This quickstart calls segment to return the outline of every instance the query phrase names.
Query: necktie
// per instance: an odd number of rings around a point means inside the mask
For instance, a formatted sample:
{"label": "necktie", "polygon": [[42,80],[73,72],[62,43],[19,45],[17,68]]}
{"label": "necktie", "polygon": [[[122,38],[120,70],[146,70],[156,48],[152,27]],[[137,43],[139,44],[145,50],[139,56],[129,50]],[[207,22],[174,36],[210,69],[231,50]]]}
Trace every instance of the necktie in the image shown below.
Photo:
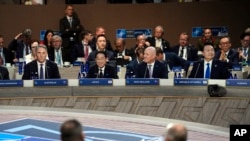
{"label": "necktie", "polygon": [[72,17],[70,17],[69,20],[70,27],[72,27]]}
{"label": "necktie", "polygon": [[248,49],[244,48],[244,56],[246,57],[248,55],[247,50]]}
{"label": "necktie", "polygon": [[149,77],[150,78],[152,78],[152,65],[148,65]]}
{"label": "necktie", "polygon": [[89,53],[88,49],[88,45],[86,44],[84,45],[85,51],[85,59],[89,58],[88,57],[88,53]]}
{"label": "necktie", "polygon": [[184,52],[184,47],[181,47],[180,56],[182,59]]}
{"label": "necktie", "polygon": [[43,66],[43,64],[40,64],[40,78],[39,76],[40,79],[44,79]]}
{"label": "necktie", "polygon": [[55,56],[57,57],[56,60],[59,66],[61,65],[61,59],[58,49],[56,52],[57,55]]}
{"label": "necktie", "polygon": [[27,45],[25,46],[26,50],[26,55],[30,54],[29,53],[29,46]]}
{"label": "necktie", "polygon": [[103,74],[102,69],[99,69],[99,78],[103,78]]}
{"label": "necktie", "polygon": [[210,78],[210,65],[211,64],[207,63],[207,66],[205,74],[205,78]]}
{"label": "necktie", "polygon": [[0,59],[2,60],[2,64],[0,64],[0,66],[5,63],[4,62],[4,61],[2,49],[0,49]]}

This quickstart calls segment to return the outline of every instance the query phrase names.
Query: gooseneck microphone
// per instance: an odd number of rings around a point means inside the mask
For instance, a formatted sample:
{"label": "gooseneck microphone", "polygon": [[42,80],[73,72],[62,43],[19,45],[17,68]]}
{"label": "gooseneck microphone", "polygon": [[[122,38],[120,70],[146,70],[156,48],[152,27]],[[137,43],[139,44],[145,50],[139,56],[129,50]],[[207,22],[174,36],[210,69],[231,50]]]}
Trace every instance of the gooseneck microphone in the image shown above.
{"label": "gooseneck microphone", "polygon": [[45,72],[46,70],[46,75],[45,80],[46,78],[49,79],[49,75],[48,71],[49,67],[48,68],[47,63],[45,63],[45,70],[46,68]]}
{"label": "gooseneck microphone", "polygon": [[144,78],[146,78],[147,71],[148,67],[147,69],[147,63],[146,65],[144,75],[143,79]]}
{"label": "gooseneck microphone", "polygon": [[0,75],[0,80],[3,80],[3,77],[1,72]]}
{"label": "gooseneck microphone", "polygon": [[198,72],[200,65],[200,63],[199,63],[195,73],[194,77],[195,79]]}

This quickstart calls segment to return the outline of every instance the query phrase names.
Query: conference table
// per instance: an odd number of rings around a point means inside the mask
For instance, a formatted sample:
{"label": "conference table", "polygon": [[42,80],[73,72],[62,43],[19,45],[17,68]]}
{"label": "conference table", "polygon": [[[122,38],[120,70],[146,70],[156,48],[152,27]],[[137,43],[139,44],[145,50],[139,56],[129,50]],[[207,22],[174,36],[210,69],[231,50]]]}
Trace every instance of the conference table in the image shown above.
{"label": "conference table", "polygon": [[[59,71],[61,76],[61,78],[68,79],[76,79],[78,78],[78,74],[80,70],[80,66],[71,66],[69,67],[59,67]],[[18,67],[12,66],[11,67],[7,67],[7,68],[9,72],[10,81],[11,80],[18,80],[22,79],[22,74],[19,74],[18,69]],[[123,79],[125,78],[126,68],[124,67],[119,67],[118,76],[119,78]]]}

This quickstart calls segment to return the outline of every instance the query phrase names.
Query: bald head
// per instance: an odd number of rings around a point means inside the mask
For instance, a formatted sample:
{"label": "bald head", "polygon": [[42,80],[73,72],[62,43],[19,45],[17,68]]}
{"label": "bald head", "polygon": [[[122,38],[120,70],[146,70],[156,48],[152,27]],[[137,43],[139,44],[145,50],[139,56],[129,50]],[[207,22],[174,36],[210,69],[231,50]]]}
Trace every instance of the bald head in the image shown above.
{"label": "bald head", "polygon": [[187,141],[187,131],[186,127],[182,124],[177,123],[177,124],[170,123],[170,125],[169,123],[166,129],[167,129],[165,140],[166,141]]}
{"label": "bald head", "polygon": [[156,57],[156,48],[151,46],[152,47],[147,47],[144,52],[144,60],[143,61],[149,64],[153,63],[155,61]]}

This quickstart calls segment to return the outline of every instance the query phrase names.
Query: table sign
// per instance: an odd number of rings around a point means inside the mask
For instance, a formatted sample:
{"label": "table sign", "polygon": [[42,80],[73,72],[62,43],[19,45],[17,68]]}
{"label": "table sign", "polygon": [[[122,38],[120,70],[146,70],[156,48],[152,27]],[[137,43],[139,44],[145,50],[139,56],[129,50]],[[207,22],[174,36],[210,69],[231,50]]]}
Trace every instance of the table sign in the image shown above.
{"label": "table sign", "polygon": [[79,86],[86,86],[84,85],[88,86],[93,85],[91,86],[96,85],[100,86],[99,85],[103,86],[107,85],[105,86],[112,86],[113,84],[113,79],[111,78],[82,78],[84,79],[79,79]]}
{"label": "table sign", "polygon": [[126,80],[126,85],[159,85],[159,78],[129,78],[127,79]]}
{"label": "table sign", "polygon": [[34,86],[68,86],[68,80],[66,79],[35,79],[34,82]]}
{"label": "table sign", "polygon": [[176,86],[180,85],[184,85],[199,86],[204,86],[208,85],[208,79],[198,78],[191,78],[187,79],[183,78],[185,79],[174,79],[174,85]]}
{"label": "table sign", "polygon": [[23,81],[21,80],[0,80],[0,87],[23,87]]}

